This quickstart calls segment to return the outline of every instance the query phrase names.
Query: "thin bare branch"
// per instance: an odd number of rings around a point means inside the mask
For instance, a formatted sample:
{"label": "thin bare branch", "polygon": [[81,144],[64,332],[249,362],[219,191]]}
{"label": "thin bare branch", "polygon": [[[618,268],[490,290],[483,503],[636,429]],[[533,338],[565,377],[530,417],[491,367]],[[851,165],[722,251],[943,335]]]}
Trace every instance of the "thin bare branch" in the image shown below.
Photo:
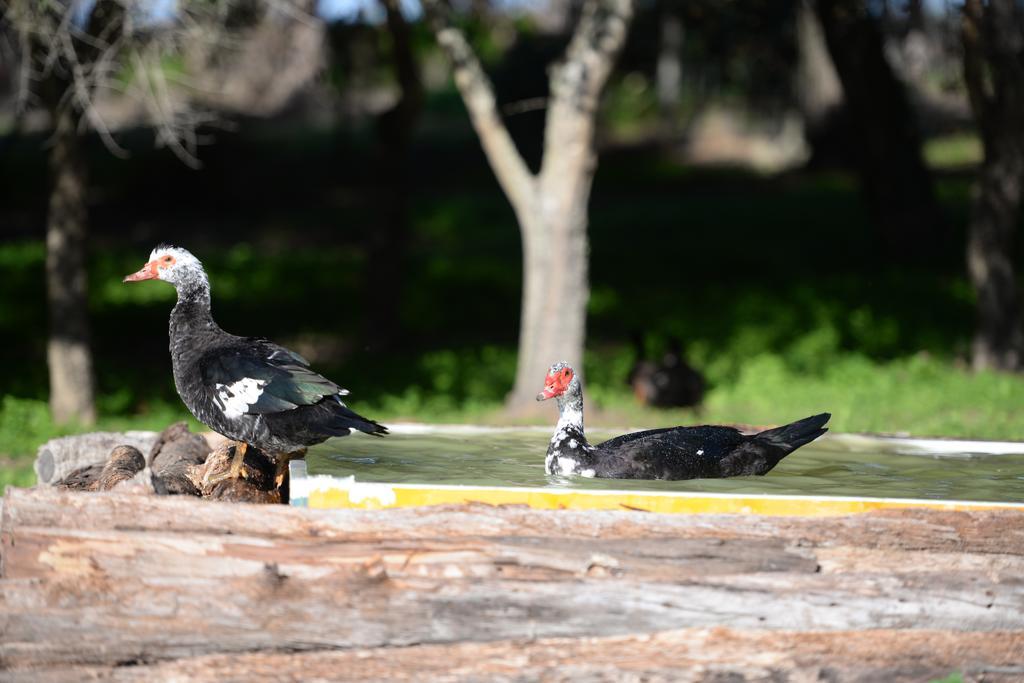
{"label": "thin bare branch", "polygon": [[18,74],[17,97],[15,112],[19,119],[26,113],[32,98],[31,84],[32,72],[31,44],[28,32],[20,28],[17,30],[20,55],[20,60]]}
{"label": "thin bare branch", "polygon": [[69,33],[62,33],[62,41],[68,58],[68,65],[72,72],[69,85],[73,94],[73,101],[79,111],[83,114],[90,125],[97,133],[105,146],[111,154],[123,159],[129,156],[128,152],[117,143],[95,107],[92,96],[94,89],[90,87],[91,80],[82,66],[74,55],[74,47]]}
{"label": "thin bare branch", "polygon": [[462,31],[453,24],[449,10],[442,0],[422,0],[423,7],[433,27],[438,42],[452,64],[454,79],[491,166],[506,195],[517,211],[523,210],[534,190],[535,179],[518,150],[499,113],[492,85],[477,57]]}
{"label": "thin bare branch", "polygon": [[285,16],[297,21],[309,27],[318,27],[321,21],[314,15],[316,2],[313,0],[300,0],[296,3],[289,0],[267,0],[271,8],[276,10]]}
{"label": "thin bare branch", "polygon": [[574,106],[587,111],[596,111],[599,99],[619,53],[624,45],[633,10],[633,0],[587,0],[583,7],[580,19],[563,59],[552,71],[550,90],[553,98],[572,102]]}
{"label": "thin bare branch", "polygon": [[991,97],[985,86],[985,59],[982,44],[982,35],[984,19],[984,11],[980,0],[967,0],[963,6],[962,27],[962,40],[964,55],[965,82],[972,107],[976,115],[977,122],[986,148],[991,144]]}
{"label": "thin bare branch", "polygon": [[[194,138],[188,128],[182,131],[176,130],[174,124],[174,114],[166,84],[158,64],[154,67],[137,51],[132,51],[131,58],[143,92],[142,100],[150,116],[150,121],[156,132],[157,145],[168,147],[184,164],[195,170],[203,166],[195,154]],[[185,137],[185,145],[180,139]]]}
{"label": "thin bare branch", "polygon": [[[597,113],[601,95],[625,41],[633,12],[633,0],[587,0],[583,7],[581,16],[563,58],[551,69],[549,112],[546,120],[544,153],[540,176],[546,187],[549,183],[562,189],[558,197],[551,200],[571,205],[577,195],[589,195],[589,185],[592,173],[577,173],[576,169],[594,167],[594,141]],[[578,183],[560,181],[566,177],[577,179]]]}
{"label": "thin bare branch", "polygon": [[543,110],[548,107],[549,97],[535,97],[522,99],[503,105],[501,109],[504,116],[512,116],[535,111]]}
{"label": "thin bare branch", "polygon": [[[220,0],[179,3],[173,20],[137,32],[134,21],[145,8],[144,0],[96,0],[84,23],[75,15],[79,4],[73,0],[11,0],[3,16],[17,37],[20,63],[18,111],[24,112],[38,95],[52,115],[66,111],[74,113],[76,130],[93,129],[111,153],[122,158],[128,153],[118,144],[97,103],[109,92],[123,93],[127,90],[120,78],[129,66],[135,70],[127,91],[138,96],[154,130],[158,146],[166,146],[188,166],[198,167],[197,150],[203,139],[195,130],[215,120],[211,115],[193,108],[187,79],[168,75],[165,66],[167,57],[204,45],[231,50],[243,45],[249,38],[248,31],[230,31],[223,23],[229,9],[237,5],[237,0]],[[277,22],[302,24],[319,22],[312,14],[314,0],[260,0],[263,6],[274,10]]]}

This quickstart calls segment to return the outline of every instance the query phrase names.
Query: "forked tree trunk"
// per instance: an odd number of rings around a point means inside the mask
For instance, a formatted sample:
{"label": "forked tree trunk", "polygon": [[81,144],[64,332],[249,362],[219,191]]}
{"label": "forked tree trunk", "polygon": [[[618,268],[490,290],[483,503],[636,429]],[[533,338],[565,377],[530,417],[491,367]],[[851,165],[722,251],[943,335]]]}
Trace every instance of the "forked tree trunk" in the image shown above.
{"label": "forked tree trunk", "polygon": [[50,327],[47,354],[48,359],[51,413],[55,422],[62,423],[70,421],[89,424],[95,421],[93,366],[89,340],[86,252],[86,166],[80,148],[76,116],[68,106],[56,110],[54,114],[55,129],[49,163],[52,183],[48,209],[46,275]]}
{"label": "forked tree trunk", "polygon": [[1012,0],[968,0],[964,7],[963,32],[965,77],[973,110],[983,142],[984,160],[974,195],[968,232],[967,263],[969,276],[976,293],[978,324],[972,350],[972,362],[975,369],[1018,371],[1024,366],[1024,329],[1022,325],[1018,284],[1012,260],[1014,236],[1019,220],[1024,178],[1024,10]]}
{"label": "forked tree trunk", "polygon": [[463,34],[453,26],[442,0],[424,0],[439,43],[452,62],[455,81],[490,164],[518,219],[523,243],[523,289],[516,380],[506,405],[516,413],[531,409],[549,365],[560,360],[571,362],[581,373],[585,331],[586,305],[589,298],[587,224],[589,196],[596,167],[594,136],[599,98],[624,42],[633,11],[633,0],[586,0],[564,57],[551,68],[543,160],[539,174],[531,173],[510,136],[498,112],[492,86]]}

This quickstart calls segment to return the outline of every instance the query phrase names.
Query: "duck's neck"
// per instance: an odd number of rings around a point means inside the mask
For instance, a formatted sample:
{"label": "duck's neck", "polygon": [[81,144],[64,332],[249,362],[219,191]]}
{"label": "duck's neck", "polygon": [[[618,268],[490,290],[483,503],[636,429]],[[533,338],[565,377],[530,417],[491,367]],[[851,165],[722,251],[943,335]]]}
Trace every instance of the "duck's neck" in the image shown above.
{"label": "duck's neck", "polygon": [[584,426],[582,393],[579,388],[562,395],[557,399],[560,413],[558,422],[548,447],[545,468],[549,474],[562,474],[579,473],[586,469],[593,450],[585,437]]}
{"label": "duck's neck", "polygon": [[584,432],[583,402],[581,393],[577,392],[571,396],[565,395],[558,397],[559,419],[551,443],[555,444],[567,435],[574,437],[580,440],[585,440]]}
{"label": "duck's neck", "polygon": [[205,273],[199,272],[176,284],[178,300],[171,313],[170,324],[172,347],[172,354],[175,347],[175,337],[185,338],[219,329],[212,319],[211,308],[210,288]]}
{"label": "duck's neck", "polygon": [[204,270],[200,268],[188,270],[175,284],[179,303],[195,304],[206,309],[208,311],[210,307],[210,287],[208,278]]}

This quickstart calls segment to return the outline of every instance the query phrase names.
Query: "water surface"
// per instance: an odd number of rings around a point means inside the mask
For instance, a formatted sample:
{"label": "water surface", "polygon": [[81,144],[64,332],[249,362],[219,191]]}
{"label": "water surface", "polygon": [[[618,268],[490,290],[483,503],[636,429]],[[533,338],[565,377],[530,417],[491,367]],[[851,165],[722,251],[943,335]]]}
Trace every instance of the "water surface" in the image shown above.
{"label": "water surface", "polygon": [[[332,441],[310,449],[307,459],[310,474],[354,475],[357,481],[398,483],[546,487],[601,489],[885,497],[1024,502],[1024,454],[1003,455],[936,457],[878,452],[851,452],[823,440],[796,450],[766,476],[670,481],[594,479],[545,475],[543,465],[549,435],[546,431],[511,429],[480,432],[395,433],[383,439],[357,435]],[[594,444],[617,433],[595,430],[587,436]]]}

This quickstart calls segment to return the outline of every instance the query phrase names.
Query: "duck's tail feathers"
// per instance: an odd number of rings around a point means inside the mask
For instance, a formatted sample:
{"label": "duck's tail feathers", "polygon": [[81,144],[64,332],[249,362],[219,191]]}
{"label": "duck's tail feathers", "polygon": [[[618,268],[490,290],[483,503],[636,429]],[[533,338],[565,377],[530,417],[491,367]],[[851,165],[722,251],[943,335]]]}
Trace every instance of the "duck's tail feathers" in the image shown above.
{"label": "duck's tail feathers", "polygon": [[353,411],[339,402],[338,405],[333,406],[333,418],[327,432],[337,435],[343,435],[348,434],[350,430],[357,430],[370,435],[379,437],[389,434],[387,427],[373,420],[364,417]]}
{"label": "duck's tail feathers", "polygon": [[784,450],[787,454],[819,437],[829,430],[824,427],[831,417],[831,413],[823,413],[811,416],[783,426],[764,431],[756,435],[756,439],[765,441]]}

